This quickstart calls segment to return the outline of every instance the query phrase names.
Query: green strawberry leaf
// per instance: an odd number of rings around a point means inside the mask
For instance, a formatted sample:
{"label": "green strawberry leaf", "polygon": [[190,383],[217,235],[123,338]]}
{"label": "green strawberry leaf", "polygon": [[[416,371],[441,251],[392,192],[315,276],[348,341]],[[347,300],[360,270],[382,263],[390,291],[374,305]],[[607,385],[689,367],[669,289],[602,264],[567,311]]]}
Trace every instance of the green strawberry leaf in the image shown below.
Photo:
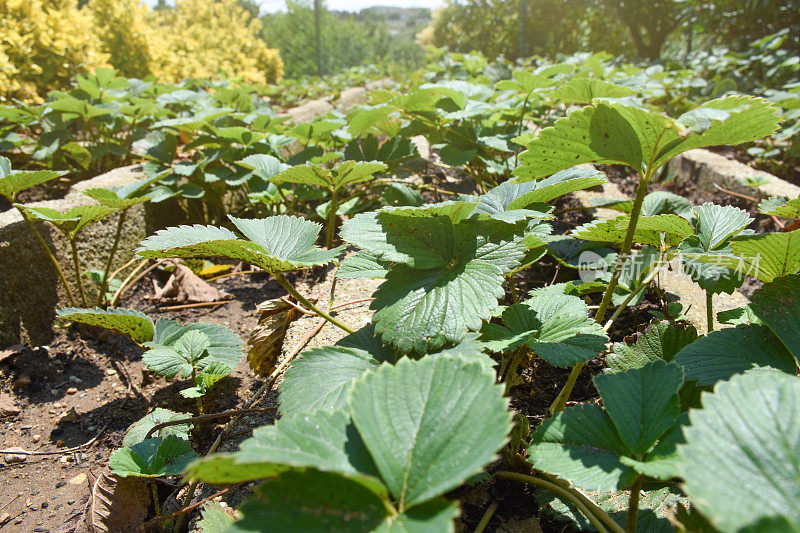
{"label": "green strawberry leaf", "polygon": [[711,385],[753,368],[770,367],[793,374],[797,363],[780,341],[767,327],[759,325],[746,325],[715,331],[687,346],[675,355],[674,361],[684,367],[687,380],[697,380],[699,385]]}
{"label": "green strawberry leaf", "polygon": [[65,212],[61,212],[54,209],[42,207],[31,207],[19,204],[14,205],[22,210],[32,219],[50,222],[66,235],[72,238],[76,237],[80,232],[88,226],[108,216],[117,210],[100,205],[94,206],[82,206],[74,207]]}
{"label": "green strawberry leaf", "polygon": [[766,325],[781,341],[796,360],[800,361],[800,274],[772,279],[773,281],[764,285],[752,295],[749,307],[762,323]]}
{"label": "green strawberry leaf", "polygon": [[384,261],[396,262],[386,275],[386,280],[375,293],[373,323],[385,342],[392,343],[403,352],[424,353],[448,343],[457,345],[469,331],[477,331],[497,307],[497,299],[503,296],[504,275],[520,263],[525,252],[523,241],[524,224],[512,225],[486,217],[468,218],[476,205],[466,202],[435,204],[424,208],[385,208],[376,212],[357,215],[343,225],[342,237]]}
{"label": "green strawberry leaf", "polygon": [[244,517],[235,524],[235,531],[290,533],[305,533],[313,531],[335,531],[345,533],[378,532],[387,533],[409,533],[423,531],[451,531],[458,511],[456,504],[442,498],[438,498],[414,507],[395,516],[389,516],[381,495],[347,478],[337,474],[309,470],[305,472],[289,471],[265,482],[257,490],[255,497],[245,501],[241,508]]}
{"label": "green strawberry leaf", "polygon": [[603,401],[604,407],[618,431],[622,441],[633,454],[640,456],[647,452],[656,442],[676,421],[680,413],[678,394],[684,380],[682,368],[678,364],[657,360],[640,367],[622,372],[606,373],[595,376],[594,383]]}
{"label": "green strawberry leaf", "polygon": [[[129,426],[122,441],[123,446],[128,448],[145,440],[147,433],[156,425],[166,422],[170,422],[187,418],[191,416],[189,413],[175,412],[168,409],[157,407],[151,412]],[[188,441],[190,437],[190,432],[193,426],[192,422],[178,425],[168,426],[154,432],[152,437],[164,437],[168,435],[174,435],[180,438]]]}
{"label": "green strawberry leaf", "polygon": [[488,323],[481,329],[481,339],[491,351],[503,352],[512,350],[524,344],[530,346],[535,353],[554,365],[566,367],[594,358],[605,349],[608,338],[601,326],[588,316],[588,309],[584,301],[576,296],[564,294],[564,286],[555,285],[532,291],[530,299],[507,308],[502,315],[504,326]]}
{"label": "green strawberry leaf", "polygon": [[79,308],[67,307],[57,311],[57,316],[61,319],[112,330],[127,336],[139,344],[151,341],[155,334],[155,327],[151,319],[139,311],[120,308],[110,308],[106,309],[94,308]]}
{"label": "green strawberry leaf", "polygon": [[581,78],[576,78],[571,79],[551,92],[549,96],[552,101],[565,104],[588,104],[597,98],[621,98],[635,95],[636,91],[630,88],[597,79]]}
{"label": "green strawberry leaf", "polygon": [[580,404],[568,407],[563,411],[544,421],[533,434],[531,444],[528,448],[529,459],[536,469],[558,476],[581,488],[590,490],[613,491],[628,487],[636,476],[636,472],[629,466],[622,463],[620,459],[627,451],[610,417],[598,404]]}
{"label": "green strawberry leaf", "polygon": [[383,345],[375,335],[373,325],[368,325],[353,334],[348,335],[333,345],[307,350],[291,363],[285,374],[281,387],[279,399],[281,413],[294,413],[318,410],[334,411],[346,409],[349,392],[355,379],[386,361],[395,362],[396,356],[391,349]]}
{"label": "green strawberry leaf", "polygon": [[494,459],[496,453],[504,443],[510,427],[510,417],[500,384],[496,385],[494,372],[477,363],[468,363],[461,359],[445,357],[425,357],[417,362],[403,357],[395,367],[384,365],[358,379],[350,391],[349,406],[353,420],[387,487],[398,502],[400,511],[433,498],[458,486]]}
{"label": "green strawberry leaf", "polygon": [[694,217],[692,223],[702,249],[706,251],[713,251],[732,237],[736,236],[750,224],[753,220],[746,211],[732,206],[721,206],[711,203],[705,203],[693,208]]}
{"label": "green strawberry leaf", "polygon": [[270,181],[278,185],[285,183],[307,184],[325,187],[332,191],[337,191],[342,187],[371,180],[374,174],[386,170],[386,164],[375,161],[364,162],[348,160],[339,164],[331,170],[318,165],[308,164],[289,168],[271,177]]}
{"label": "green strawberry leaf", "polygon": [[736,270],[742,274],[752,276],[766,283],[776,278],[797,273],[800,268],[800,230],[785,233],[772,233],[752,235],[745,235],[734,237],[730,242],[731,254],[687,254],[687,258]]}
{"label": "green strawberry leaf", "polygon": [[361,250],[342,261],[336,272],[337,278],[346,279],[378,278],[381,279],[385,277],[389,270],[391,264],[379,260],[370,253]]}
{"label": "green strawberry leaf", "polygon": [[716,385],[713,394],[705,393],[702,398],[703,408],[689,412],[691,425],[685,429],[686,444],[679,448],[684,490],[692,499],[695,506],[721,531],[795,531],[800,529],[800,432],[800,384],[796,376],[761,370],[748,372]]}
{"label": "green strawberry leaf", "polygon": [[238,451],[231,453],[210,455],[192,464],[185,474],[192,479],[215,483],[229,484],[275,476],[288,470],[312,469],[343,475],[379,494],[387,492],[381,483],[369,453],[347,414],[341,411],[317,411],[285,415],[273,425],[263,426],[255,430],[253,436],[245,440]]}
{"label": "green strawberry leaf", "polygon": [[162,437],[151,438],[128,447],[121,448],[113,452],[109,459],[109,466],[114,474],[124,477],[131,476],[152,478],[175,475],[180,475],[189,463],[198,457],[193,450],[189,442],[172,434]]}
{"label": "green strawberry leaf", "polygon": [[267,182],[273,177],[289,168],[290,167],[273,156],[264,154],[254,154],[248,156],[241,160],[237,161],[237,164],[249,169],[253,170],[253,174]]}
{"label": "green strawberry leaf", "polygon": [[200,225],[172,227],[157,232],[140,243],[137,254],[143,257],[157,258],[168,257],[226,257],[251,263],[271,272],[280,272],[323,265],[335,261],[342,249],[324,250],[315,245],[321,226],[298,217],[281,215],[259,219],[239,219],[231,217],[232,222],[251,240],[240,239],[232,232],[224,228]]}
{"label": "green strawberry leaf", "polygon": [[124,210],[134,206],[148,201],[150,197],[143,196],[127,198],[121,197],[117,191],[108,189],[98,188],[92,188],[83,191],[85,195],[95,200],[102,206],[117,210]]}
{"label": "green strawberry leaf", "polygon": [[676,155],[690,149],[717,145],[738,144],[766,137],[776,131],[779,121],[776,108],[760,98],[732,96],[711,101],[675,120],[662,114],[619,102],[596,101],[593,105],[574,111],[551,127],[543,129],[527,146],[527,150],[520,155],[521,164],[514,174],[524,179],[539,178],[581,163],[626,164],[642,174],[648,166],[654,171]]}
{"label": "green strawberry leaf", "polygon": [[786,218],[800,218],[800,198],[791,200],[784,197],[770,197],[770,198],[759,203],[758,208],[762,214]]}
{"label": "green strawberry leaf", "polygon": [[679,351],[698,339],[697,330],[691,325],[680,325],[665,320],[652,324],[642,336],[632,345],[621,343],[613,343],[612,352],[606,356],[606,363],[611,371],[622,371],[640,368],[646,364],[660,359],[668,362],[672,360]]}
{"label": "green strawberry leaf", "polygon": [[7,158],[0,156],[0,195],[15,203],[18,193],[27,188],[38,185],[67,174],[67,172],[61,171],[46,170],[36,171],[12,171],[10,162]]}
{"label": "green strawberry leaf", "polygon": [[[661,248],[663,234],[664,243],[669,247],[678,245],[685,238],[693,234],[692,225],[685,219],[675,214],[663,214],[652,216],[642,216],[638,218],[633,242]],[[613,219],[597,220],[574,229],[572,235],[577,238],[588,241],[603,242],[621,245],[624,240],[630,220],[630,215],[622,215]]]}

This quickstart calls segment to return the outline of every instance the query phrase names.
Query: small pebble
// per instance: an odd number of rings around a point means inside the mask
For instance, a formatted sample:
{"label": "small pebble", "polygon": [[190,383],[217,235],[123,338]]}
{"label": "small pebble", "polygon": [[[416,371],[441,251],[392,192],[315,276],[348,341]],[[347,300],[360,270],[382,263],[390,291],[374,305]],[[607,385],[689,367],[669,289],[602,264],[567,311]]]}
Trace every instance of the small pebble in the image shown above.
{"label": "small pebble", "polygon": [[5,512],[0,515],[0,526],[3,525],[9,521],[10,519],[11,518],[9,513],[7,512]]}
{"label": "small pebble", "polygon": [[59,440],[56,442],[56,446],[58,447],[62,447],[66,445],[66,442],[63,440]]}
{"label": "small pebble", "polygon": [[40,434],[36,434],[32,436],[32,439],[33,443],[38,443],[41,439],[42,436]]}
{"label": "small pebble", "polygon": [[60,481],[56,483],[55,488],[59,488],[67,484],[63,481]]}
{"label": "small pebble", "polygon": [[11,453],[6,453],[4,456],[4,460],[7,464],[20,463],[27,461],[27,454],[14,452],[23,452],[27,451],[20,447],[12,447],[7,450]]}
{"label": "small pebble", "polygon": [[70,387],[70,388],[66,390],[66,394],[71,395],[75,394],[78,392],[77,388],[73,387]]}
{"label": "small pebble", "polygon": [[67,504],[70,505],[74,504],[75,500],[71,499],[67,501]]}
{"label": "small pebble", "polygon": [[44,509],[48,508],[49,507],[49,503],[47,502],[42,502],[41,504],[41,508]]}

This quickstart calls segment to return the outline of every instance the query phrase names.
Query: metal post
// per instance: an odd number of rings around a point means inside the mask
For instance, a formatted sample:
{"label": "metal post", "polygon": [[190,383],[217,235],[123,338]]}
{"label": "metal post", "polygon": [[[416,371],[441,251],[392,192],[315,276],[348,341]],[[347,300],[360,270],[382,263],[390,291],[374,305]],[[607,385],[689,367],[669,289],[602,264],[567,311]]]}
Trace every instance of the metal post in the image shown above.
{"label": "metal post", "polygon": [[520,26],[520,58],[526,57],[526,19],[527,15],[526,10],[526,0],[519,0]]}
{"label": "metal post", "polygon": [[315,22],[316,44],[317,68],[317,72],[319,76],[323,75],[322,51],[321,32],[321,22],[322,4],[322,0],[314,0]]}

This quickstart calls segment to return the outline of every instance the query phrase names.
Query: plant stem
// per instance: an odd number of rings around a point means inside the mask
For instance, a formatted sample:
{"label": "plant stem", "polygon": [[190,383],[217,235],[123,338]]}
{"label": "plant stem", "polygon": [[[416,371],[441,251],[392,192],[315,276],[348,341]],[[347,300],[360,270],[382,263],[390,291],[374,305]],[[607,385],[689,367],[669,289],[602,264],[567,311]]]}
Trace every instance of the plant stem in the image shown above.
{"label": "plant stem", "polygon": [[483,533],[488,524],[495,512],[499,506],[498,502],[494,501],[487,509],[473,533]]}
{"label": "plant stem", "polygon": [[330,250],[333,246],[333,241],[335,234],[337,202],[337,189],[331,189],[331,199],[328,212],[328,218],[326,226],[326,247]]}
{"label": "plant stem", "polygon": [[509,273],[506,277],[507,282],[509,287],[512,300],[512,303],[517,303],[519,300],[516,288],[513,277],[513,273]]}
{"label": "plant stem", "polygon": [[714,322],[713,299],[713,294],[710,290],[706,290],[706,301],[707,329],[707,333],[713,332],[714,328]]}
{"label": "plant stem", "polygon": [[320,309],[309,301],[298,292],[294,288],[280,272],[273,272],[273,275],[278,283],[307,308],[317,313],[322,318],[323,318],[332,324],[349,333],[354,333],[354,330],[335,319]]}
{"label": "plant stem", "polygon": [[77,307],[77,304],[60,264],[54,254],[32,222],[23,210],[18,209],[23,219],[30,230],[34,235],[39,245],[49,258],[55,269],[65,291],[71,306]]}
{"label": "plant stem", "polygon": [[624,301],[619,305],[612,316],[602,329],[607,332],[615,321],[628,305],[636,296],[647,288],[660,271],[662,261],[663,261],[664,254],[663,251],[660,255],[655,267],[653,269],[643,281],[637,290],[628,295]]}
{"label": "plant stem", "polygon": [[585,498],[578,495],[577,492],[547,480],[533,476],[514,472],[498,472],[493,475],[496,477],[532,484],[551,491],[563,497],[573,503],[587,518],[600,533],[608,533],[609,530],[614,533],[624,533],[623,529],[601,509],[597,505]]}
{"label": "plant stem", "polygon": [[562,388],[558,395],[551,405],[548,411],[551,415],[563,411],[576,382],[585,364],[582,362],[574,366],[571,371],[565,384]]}
{"label": "plant stem", "polygon": [[151,489],[155,510],[156,517],[161,516],[161,507],[159,499],[157,487],[155,479],[152,479],[150,483]]}
{"label": "plant stem", "polygon": [[637,526],[639,510],[639,502],[644,476],[640,474],[634,481],[631,490],[626,518],[626,533],[635,533],[637,530]]}
{"label": "plant stem", "polygon": [[[594,318],[596,322],[602,323],[606,312],[611,303],[613,294],[618,284],[624,265],[631,250],[637,222],[641,212],[642,205],[653,171],[648,167],[643,176],[641,176],[631,213],[627,231],[619,254],[616,261],[613,273]],[[567,382],[550,408],[550,413],[556,413],[563,410],[571,393],[578,376],[585,365],[584,361],[574,366]]]}
{"label": "plant stem", "polygon": [[105,267],[102,279],[101,280],[100,289],[97,302],[97,306],[100,307],[104,305],[106,297],[106,293],[109,281],[108,278],[116,251],[117,251],[123,227],[127,213],[127,209],[120,211],[118,224],[116,230],[115,236]]}
{"label": "plant stem", "polygon": [[88,306],[82,280],[82,273],[76,245],[76,236],[71,237],[67,236],[70,244],[71,252],[75,270],[76,282],[81,300],[81,303],[84,308]]}

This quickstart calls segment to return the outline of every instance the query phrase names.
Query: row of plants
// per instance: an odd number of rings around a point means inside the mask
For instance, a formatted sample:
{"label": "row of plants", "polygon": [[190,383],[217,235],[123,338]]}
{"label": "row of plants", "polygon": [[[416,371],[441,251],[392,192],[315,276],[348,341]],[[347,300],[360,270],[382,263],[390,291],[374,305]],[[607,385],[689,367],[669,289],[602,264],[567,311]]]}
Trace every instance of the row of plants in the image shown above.
{"label": "row of plants", "polygon": [[[214,210],[205,223],[169,228],[144,239],[136,253],[143,258],[221,258],[248,263],[266,271],[300,306],[348,334],[336,344],[304,351],[291,360],[279,388],[280,421],[258,429],[235,453],[218,453],[222,432],[199,459],[190,432],[206,419],[159,409],[133,425],[109,465],[118,476],[140,478],[153,488],[153,526],[182,530],[186,514],[161,516],[157,479],[181,474],[187,486],[183,507],[191,505],[199,484],[226,485],[260,481],[254,495],[240,507],[235,528],[244,531],[376,530],[451,531],[460,509],[452,491],[464,485],[522,483],[534,486],[538,506],[582,528],[604,531],[700,530],[791,530],[800,528],[796,412],[799,405],[797,323],[800,290],[800,233],[752,233],[747,212],[647,191],[669,159],[692,148],[750,143],[773,134],[779,126],[778,110],[763,99],[743,96],[715,98],[674,118],[657,111],[648,92],[605,81],[605,60],[597,56],[518,72],[493,88],[477,81],[435,80],[405,91],[373,91],[370,104],[345,116],[334,114],[277,132],[268,124],[221,127],[212,119],[187,115],[154,127],[144,145],[157,198],[200,178],[205,187],[217,160],[233,164],[261,189],[245,189],[250,218],[228,217],[229,209]],[[81,306],[60,310],[63,319],[122,332],[144,349],[144,365],[162,377],[191,379],[182,396],[201,398],[239,363],[244,353],[237,335],[216,324],[154,320],[134,310]],[[708,296],[709,335],[703,336],[670,311],[632,344],[610,342],[608,332],[627,306],[642,296],[664,262],[681,259]],[[626,165],[640,177],[637,192],[618,217],[584,224],[567,235],[552,235],[553,204],[566,194],[603,184],[602,173],[574,166],[585,163]],[[354,331],[345,311],[335,312],[335,293],[326,305],[313,302],[294,288],[287,273],[335,264],[337,278],[382,278],[372,304],[372,324]],[[459,167],[475,182],[476,193],[426,205],[420,193],[392,180],[417,153],[410,138],[422,134],[441,156],[440,166]],[[508,409],[514,386],[525,380],[519,368],[535,359],[570,371],[543,421],[534,428],[526,415]],[[576,279],[519,293],[514,276],[549,255],[575,270]],[[713,332],[712,295],[734,290],[748,275],[764,283],[747,306],[715,317],[731,327]],[[587,362],[600,358],[606,368],[592,379],[601,400],[570,404],[570,395]],[[1,191],[13,201],[21,189],[54,177],[54,173],[12,172],[6,164]],[[763,214],[800,219],[799,199],[772,198],[759,206]],[[594,251],[607,265],[592,282],[578,279],[580,251]],[[175,146],[184,126],[199,133],[183,146],[190,158],[159,157],[160,148]],[[223,531],[234,519],[206,505],[202,527]],[[249,410],[281,371],[270,367],[263,388],[244,405]],[[277,148],[295,139],[301,150],[287,160]],[[476,529],[486,528],[497,505],[490,505]],[[540,130],[529,134],[526,122],[533,117]],[[235,113],[222,112],[217,120],[239,120]],[[148,189],[115,193],[120,200]]]}

